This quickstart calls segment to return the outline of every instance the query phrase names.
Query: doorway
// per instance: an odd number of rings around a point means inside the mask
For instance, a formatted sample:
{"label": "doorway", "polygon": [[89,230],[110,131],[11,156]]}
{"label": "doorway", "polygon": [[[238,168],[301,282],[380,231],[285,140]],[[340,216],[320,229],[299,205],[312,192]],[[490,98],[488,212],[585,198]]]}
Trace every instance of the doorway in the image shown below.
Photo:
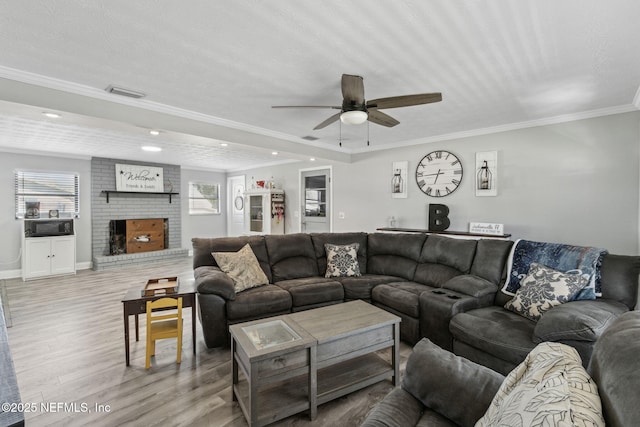
{"label": "doorway", "polygon": [[305,233],[326,232],[332,232],[332,196],[331,167],[324,167],[324,168],[300,170],[300,187],[301,191],[300,198],[301,202],[300,225],[300,230]]}
{"label": "doorway", "polygon": [[239,236],[245,234],[244,219],[244,202],[245,180],[245,175],[240,175],[242,176],[227,177],[227,236]]}

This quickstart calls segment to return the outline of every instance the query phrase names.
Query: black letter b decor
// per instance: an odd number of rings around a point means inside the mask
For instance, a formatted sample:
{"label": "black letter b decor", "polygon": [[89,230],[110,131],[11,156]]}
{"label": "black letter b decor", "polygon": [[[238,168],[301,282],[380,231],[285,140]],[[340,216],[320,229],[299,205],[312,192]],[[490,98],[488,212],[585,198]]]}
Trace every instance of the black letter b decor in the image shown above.
{"label": "black letter b decor", "polygon": [[442,204],[429,204],[429,208],[428,229],[431,231],[443,231],[447,229],[450,225],[450,220],[448,219],[449,209],[446,205]]}

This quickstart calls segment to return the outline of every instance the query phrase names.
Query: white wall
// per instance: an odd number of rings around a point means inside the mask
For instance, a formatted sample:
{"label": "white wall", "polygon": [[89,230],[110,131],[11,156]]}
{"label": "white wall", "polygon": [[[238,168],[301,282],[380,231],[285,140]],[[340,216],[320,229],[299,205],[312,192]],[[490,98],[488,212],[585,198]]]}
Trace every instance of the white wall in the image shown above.
{"label": "white wall", "polygon": [[87,268],[91,261],[91,229],[90,212],[91,188],[90,159],[75,159],[19,154],[0,152],[0,230],[2,230],[2,245],[0,245],[0,277],[19,277],[21,266],[21,261],[19,257],[21,250],[21,220],[15,219],[15,203],[14,170],[19,169],[80,173],[80,217],[76,221],[76,263],[81,267]]}
{"label": "white wall", "polygon": [[[299,210],[298,183],[298,170],[310,167],[333,165],[334,209],[334,231],[372,230],[387,225],[388,217],[395,216],[401,227],[427,228],[427,208],[429,203],[443,203],[450,207],[451,230],[467,231],[469,222],[493,222],[505,224],[505,233],[511,233],[514,239],[520,238],[604,247],[614,253],[638,254],[640,112],[629,113],[512,131],[355,155],[352,164],[329,162],[307,162],[243,171],[247,178],[266,179],[273,175],[286,191],[286,232],[300,231],[293,211]],[[437,149],[446,149],[458,155],[463,163],[465,174],[461,185],[450,197],[430,198],[421,192],[415,182],[415,169],[420,159],[429,152]],[[499,153],[498,197],[476,197],[474,187],[475,152],[495,150]],[[393,161],[409,161],[409,198],[393,200],[390,195],[391,167]],[[339,220],[337,212],[344,212],[345,218]]]}
{"label": "white wall", "polygon": [[[183,169],[181,171],[181,189],[180,189],[182,204],[182,248],[192,249],[191,239],[194,237],[220,237],[226,235],[226,202],[227,204],[226,174],[222,172],[217,172]],[[221,214],[211,215],[189,215],[188,204],[188,186],[189,182],[211,183],[220,184],[220,204]]]}

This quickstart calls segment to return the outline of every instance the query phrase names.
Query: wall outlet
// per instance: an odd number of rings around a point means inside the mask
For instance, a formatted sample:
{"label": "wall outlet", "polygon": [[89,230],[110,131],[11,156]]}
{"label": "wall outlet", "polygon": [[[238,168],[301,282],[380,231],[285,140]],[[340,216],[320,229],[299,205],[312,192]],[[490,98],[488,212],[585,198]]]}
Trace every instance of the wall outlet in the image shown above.
{"label": "wall outlet", "polygon": [[343,212],[339,212],[338,214],[338,218],[341,219],[345,219],[345,213]]}

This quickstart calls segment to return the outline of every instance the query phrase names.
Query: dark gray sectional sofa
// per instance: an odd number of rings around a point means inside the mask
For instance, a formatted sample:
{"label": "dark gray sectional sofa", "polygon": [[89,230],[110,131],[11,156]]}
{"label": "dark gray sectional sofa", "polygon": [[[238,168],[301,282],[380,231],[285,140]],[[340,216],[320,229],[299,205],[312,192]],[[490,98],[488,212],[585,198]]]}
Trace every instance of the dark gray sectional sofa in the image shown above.
{"label": "dark gray sectional sofa", "polygon": [[[576,347],[587,364],[595,341],[604,329],[620,314],[634,307],[637,295],[640,257],[608,255],[604,258],[602,272],[603,299],[567,303],[548,312],[549,322],[534,322],[502,308],[509,297],[499,290],[505,278],[508,256],[513,242],[493,239],[465,240],[420,233],[353,233],[296,234],[193,239],[193,264],[199,303],[199,313],[206,345],[210,348],[229,345],[228,328],[230,324],[359,299],[367,301],[401,317],[401,338],[412,345],[425,336],[439,346],[503,373],[510,372],[540,340],[559,341]],[[237,251],[249,243],[270,283],[235,294],[232,279],[219,269],[211,253]],[[327,263],[324,243],[341,245],[359,243],[358,262],[362,276],[324,278]]]}

